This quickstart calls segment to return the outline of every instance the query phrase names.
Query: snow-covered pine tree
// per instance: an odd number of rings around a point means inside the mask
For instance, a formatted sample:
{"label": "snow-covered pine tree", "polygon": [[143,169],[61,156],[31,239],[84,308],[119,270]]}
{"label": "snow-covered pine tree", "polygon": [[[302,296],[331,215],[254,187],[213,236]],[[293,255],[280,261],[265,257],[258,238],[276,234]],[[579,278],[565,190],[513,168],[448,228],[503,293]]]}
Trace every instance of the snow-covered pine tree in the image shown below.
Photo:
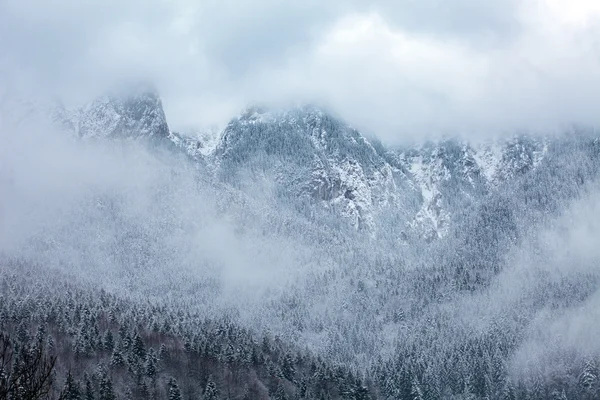
{"label": "snow-covered pine tree", "polygon": [[175,378],[171,377],[168,382],[167,385],[167,392],[168,400],[182,400],[182,397],[180,389]]}

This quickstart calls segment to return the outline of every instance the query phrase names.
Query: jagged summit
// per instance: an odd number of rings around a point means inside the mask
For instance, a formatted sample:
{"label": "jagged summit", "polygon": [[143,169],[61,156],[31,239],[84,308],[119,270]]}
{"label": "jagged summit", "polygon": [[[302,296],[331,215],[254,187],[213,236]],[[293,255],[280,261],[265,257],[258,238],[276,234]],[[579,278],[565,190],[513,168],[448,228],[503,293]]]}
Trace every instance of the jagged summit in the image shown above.
{"label": "jagged summit", "polygon": [[74,112],[74,126],[78,135],[85,138],[114,137],[150,137],[167,138],[170,132],[162,105],[161,99],[157,91],[153,86],[146,84],[139,84],[131,87],[133,90],[126,90],[122,88],[102,96],[85,106]]}
{"label": "jagged summit", "polygon": [[83,110],[78,126],[78,132],[82,137],[141,136],[151,136],[164,137],[168,136],[169,130],[159,97],[148,92],[137,96],[125,98],[106,97],[99,99]]}
{"label": "jagged summit", "polygon": [[339,157],[350,156],[360,152],[368,156],[376,152],[360,134],[345,123],[322,110],[313,106],[303,106],[285,110],[269,110],[262,108],[248,108],[236,118],[232,119],[223,132],[221,144],[217,147],[223,154],[233,147],[248,144],[247,150],[253,151],[262,150],[270,154],[278,153],[282,155],[287,152],[298,156],[299,151],[326,150],[334,153]]}
{"label": "jagged summit", "polygon": [[405,211],[404,199],[412,195],[410,186],[402,171],[391,166],[373,145],[357,131],[342,121],[313,106],[303,106],[285,110],[270,111],[250,107],[227,125],[215,150],[214,156],[219,166],[219,174],[224,179],[236,182],[238,177],[247,177],[248,166],[258,174],[266,174],[274,176],[280,194],[286,198],[310,200],[325,208],[341,214],[356,228],[375,229],[380,209],[391,207]]}

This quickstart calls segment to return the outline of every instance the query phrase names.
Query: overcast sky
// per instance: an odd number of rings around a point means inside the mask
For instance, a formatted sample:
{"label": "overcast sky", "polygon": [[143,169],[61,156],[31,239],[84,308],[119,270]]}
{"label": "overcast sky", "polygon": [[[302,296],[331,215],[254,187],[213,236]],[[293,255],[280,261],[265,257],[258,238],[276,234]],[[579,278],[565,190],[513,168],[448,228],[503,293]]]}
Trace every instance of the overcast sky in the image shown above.
{"label": "overcast sky", "polygon": [[267,0],[0,0],[0,78],[13,85],[57,94],[74,102],[97,93],[119,80],[133,77],[153,79],[162,93],[171,128],[220,125],[250,103],[320,102],[353,124],[388,141],[433,132],[469,132],[477,134],[518,129],[542,129],[570,123],[598,124],[600,117],[600,0],[323,0],[285,1]]}

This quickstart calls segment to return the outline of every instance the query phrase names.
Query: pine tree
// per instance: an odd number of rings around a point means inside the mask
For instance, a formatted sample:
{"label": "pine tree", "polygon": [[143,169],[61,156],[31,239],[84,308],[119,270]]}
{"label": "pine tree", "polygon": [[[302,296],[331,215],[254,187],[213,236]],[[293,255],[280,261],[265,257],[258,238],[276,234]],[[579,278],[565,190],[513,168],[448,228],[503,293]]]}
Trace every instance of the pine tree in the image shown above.
{"label": "pine tree", "polygon": [[140,396],[145,399],[150,398],[150,391],[146,381],[142,381],[139,387]]}
{"label": "pine tree", "polygon": [[595,366],[592,361],[588,359],[585,363],[584,367],[580,376],[579,381],[584,390],[588,390],[592,388],[595,384],[598,378],[597,377],[596,370]]}
{"label": "pine tree", "polygon": [[99,400],[116,400],[116,397],[113,388],[112,380],[111,379],[107,372],[103,370],[101,374],[99,386]]}
{"label": "pine tree", "polygon": [[302,398],[306,397],[307,391],[307,383],[305,379],[302,379],[301,384],[300,382],[299,393],[300,397]]}
{"label": "pine tree", "polygon": [[109,330],[107,330],[104,336],[103,341],[103,348],[108,351],[112,351],[114,347],[114,340],[112,332]]}
{"label": "pine tree", "polygon": [[75,380],[71,372],[72,371],[68,371],[66,381],[60,396],[61,400],[81,400],[81,390],[79,384]]}
{"label": "pine tree", "polygon": [[354,400],[368,400],[369,398],[369,393],[367,387],[366,387],[361,383],[360,379],[356,379],[353,392],[354,392]]}
{"label": "pine tree", "polygon": [[123,396],[119,396],[119,400],[133,400],[133,393],[131,389],[132,388],[127,387],[124,392]]}
{"label": "pine tree", "polygon": [[539,372],[535,373],[529,385],[528,390],[528,396],[532,399],[541,399],[545,398],[544,393],[544,389],[541,376]]}
{"label": "pine tree", "polygon": [[145,346],[143,340],[140,335],[136,332],[133,342],[133,352],[135,356],[142,360],[144,359],[146,355],[146,351]]}
{"label": "pine tree", "polygon": [[205,388],[203,396],[203,400],[217,400],[219,395],[218,390],[216,384],[212,379],[210,376],[209,378]]}
{"label": "pine tree", "polygon": [[290,354],[286,354],[283,359],[282,366],[282,373],[284,377],[288,380],[292,382],[294,381],[295,373],[296,373],[294,364],[294,360]]}
{"label": "pine tree", "polygon": [[115,348],[112,354],[110,362],[111,366],[120,367],[125,365],[125,361],[121,352],[118,348]]}
{"label": "pine tree", "polygon": [[149,378],[154,379],[157,373],[157,364],[158,360],[157,360],[153,350],[151,348],[150,350],[146,356],[146,361],[144,366],[145,368],[145,373]]}
{"label": "pine tree", "polygon": [[502,387],[501,398],[503,400],[514,400],[515,398],[515,390],[510,379],[506,379],[503,388]]}
{"label": "pine tree", "polygon": [[170,378],[167,385],[168,400],[182,400],[181,392],[179,388],[175,379],[174,378]]}
{"label": "pine tree", "polygon": [[423,394],[420,385],[418,381],[415,376],[412,382],[411,395],[411,400],[424,400]]}
{"label": "pine tree", "polygon": [[84,375],[85,387],[85,394],[84,399],[87,400],[95,400],[93,384],[87,375],[88,374]]}
{"label": "pine tree", "polygon": [[41,324],[43,325],[39,325],[37,330],[36,331],[35,340],[37,343],[41,343],[46,335],[46,329],[45,325]]}
{"label": "pine tree", "polygon": [[261,346],[261,349],[264,354],[269,354],[271,349],[270,350],[270,345],[269,338],[265,335],[263,338]]}
{"label": "pine tree", "polygon": [[580,373],[579,382],[581,389],[581,398],[595,398],[597,381],[598,381],[598,376],[597,369],[595,363],[590,358],[585,361],[584,367],[581,374]]}
{"label": "pine tree", "polygon": [[277,386],[275,393],[273,397],[274,400],[288,400],[288,398],[284,388],[282,382],[280,381]]}
{"label": "pine tree", "polygon": [[551,395],[552,400],[567,400],[567,398],[564,388],[562,391],[554,390]]}
{"label": "pine tree", "polygon": [[29,331],[27,326],[27,322],[24,320],[18,325],[17,330],[17,336],[16,336],[18,341],[23,344],[28,342],[29,340]]}
{"label": "pine tree", "polygon": [[244,387],[243,395],[242,396],[241,400],[252,400],[252,394],[251,394],[249,386],[246,384]]}
{"label": "pine tree", "polygon": [[50,353],[53,353],[55,348],[55,344],[52,335],[48,335],[47,337],[46,344],[47,351]]}
{"label": "pine tree", "polygon": [[159,348],[159,351],[158,356],[159,360],[164,360],[168,358],[169,357],[169,353],[167,348],[165,344],[163,343],[162,343]]}

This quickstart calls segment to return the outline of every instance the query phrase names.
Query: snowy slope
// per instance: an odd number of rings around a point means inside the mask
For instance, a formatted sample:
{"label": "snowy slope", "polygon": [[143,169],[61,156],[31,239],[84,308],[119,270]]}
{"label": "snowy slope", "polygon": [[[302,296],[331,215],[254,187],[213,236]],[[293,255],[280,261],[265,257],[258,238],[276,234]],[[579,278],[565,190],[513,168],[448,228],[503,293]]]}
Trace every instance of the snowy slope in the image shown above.
{"label": "snowy slope", "polygon": [[446,140],[436,143],[427,143],[422,146],[398,150],[398,162],[410,171],[412,180],[421,193],[422,199],[421,207],[412,221],[412,225],[425,237],[429,239],[443,237],[447,232],[452,220],[452,215],[461,208],[473,204],[491,191],[495,190],[503,183],[535,169],[547,153],[547,145],[544,141],[521,136],[516,136],[502,141],[496,140],[474,144],[456,140]]}

